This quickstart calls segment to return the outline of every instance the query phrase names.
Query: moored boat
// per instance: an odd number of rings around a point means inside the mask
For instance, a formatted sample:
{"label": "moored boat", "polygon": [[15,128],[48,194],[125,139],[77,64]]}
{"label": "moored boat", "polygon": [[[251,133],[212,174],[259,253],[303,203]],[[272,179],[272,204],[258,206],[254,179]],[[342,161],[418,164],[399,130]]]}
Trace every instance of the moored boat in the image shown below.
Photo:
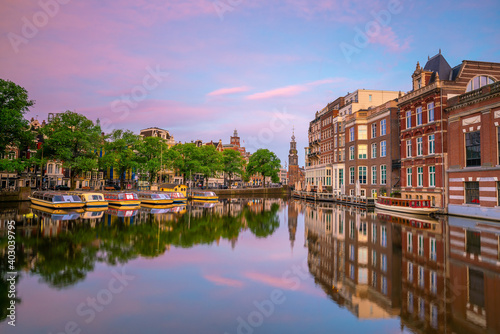
{"label": "moored boat", "polygon": [[104,198],[107,202],[108,200],[109,205],[120,206],[137,207],[139,206],[141,202],[138,198],[137,194],[132,192],[103,192]]}
{"label": "moored boat", "polygon": [[138,192],[137,195],[142,204],[159,205],[165,205],[172,204],[173,202],[172,198],[170,193],[145,192]]}
{"label": "moored boat", "polygon": [[83,208],[84,204],[79,196],[75,195],[71,195],[67,193],[62,192],[38,191],[34,191],[29,198],[32,204],[57,209],[68,209]]}
{"label": "moored boat", "polygon": [[108,203],[104,198],[103,194],[99,193],[92,192],[76,191],[70,191],[69,194],[79,196],[87,208],[106,208],[108,205]]}
{"label": "moored boat", "polygon": [[171,192],[170,194],[171,198],[173,201],[173,203],[185,203],[187,200],[186,196],[181,192]]}
{"label": "moored boat", "polygon": [[381,196],[377,198],[377,200],[375,204],[376,208],[386,210],[405,213],[427,215],[437,212],[440,208],[432,207],[431,205],[431,201],[427,199],[407,199],[388,197]]}
{"label": "moored boat", "polygon": [[207,191],[196,191],[198,192],[194,192],[191,194],[191,198],[192,200],[207,201],[216,201],[218,200],[218,196],[213,192]]}

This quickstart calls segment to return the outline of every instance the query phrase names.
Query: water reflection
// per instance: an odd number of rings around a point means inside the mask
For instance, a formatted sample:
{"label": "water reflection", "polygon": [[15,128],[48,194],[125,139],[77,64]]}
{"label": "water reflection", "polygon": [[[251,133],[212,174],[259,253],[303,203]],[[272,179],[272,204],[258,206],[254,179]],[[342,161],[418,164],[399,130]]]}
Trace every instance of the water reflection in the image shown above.
{"label": "water reflection", "polygon": [[[315,323],[298,327],[306,318],[304,308],[318,303],[317,297],[323,299],[326,312],[349,312],[350,318],[342,316],[340,332],[383,332],[399,330],[420,333],[463,333],[500,332],[500,313],[497,300],[500,286],[500,224],[450,217],[426,219],[380,212],[368,212],[360,208],[268,198],[264,199],[229,199],[214,203],[197,202],[187,206],[144,207],[134,210],[109,209],[98,211],[61,212],[32,207],[25,203],[13,208],[0,208],[0,319],[6,319],[7,283],[3,274],[7,272],[7,254],[6,221],[16,220],[16,270],[20,273],[16,282],[35,276],[42,287],[48,287],[58,305],[65,305],[57,291],[70,293],[89,282],[90,273],[99,273],[103,265],[124,265],[138,258],[153,264],[153,259],[173,260],[173,248],[179,261],[188,257],[195,267],[202,268],[204,261],[211,260],[200,275],[204,280],[196,281],[190,267],[181,273],[168,272],[170,288],[179,294],[174,306],[162,303],[160,308],[168,305],[170,317],[182,317],[184,312],[176,313],[176,308],[187,310],[191,305],[192,291],[211,296],[199,299],[212,307],[217,301],[226,307],[214,308],[212,315],[231,314],[219,326],[224,330],[236,327],[233,317],[251,313],[253,295],[269,296],[266,286],[280,287],[287,291],[287,304],[282,307],[288,314],[266,332],[299,332],[311,326],[311,332],[331,332],[340,325],[336,317],[315,319]],[[283,286],[281,274],[303,257],[307,257],[310,284],[301,278],[302,290],[295,293]],[[144,308],[141,318],[156,311],[148,307],[148,295],[141,295],[142,285],[134,302]],[[231,256],[224,256],[209,246],[218,244],[225,239]],[[26,299],[35,304],[38,299],[20,293],[19,305]],[[160,329],[160,312],[150,325]],[[212,310],[204,308],[195,315],[201,318]],[[215,323],[210,318],[192,330]],[[163,280],[150,287],[155,291],[162,289]],[[183,284],[183,280],[195,280],[187,289]],[[255,253],[259,253],[261,263],[255,263]],[[257,289],[255,282],[269,284]],[[119,320],[110,316],[110,324]],[[235,261],[226,267],[225,261]],[[73,298],[68,306],[74,308]],[[218,288],[207,286],[208,281]]]}
{"label": "water reflection", "polygon": [[401,327],[419,333],[465,333],[500,332],[498,297],[500,285],[500,224],[493,222],[483,222],[454,217],[442,217],[438,219],[424,218],[399,214],[393,215],[383,211],[368,212],[364,209],[326,204],[314,204],[303,202],[295,202],[296,209],[304,213],[305,234],[309,268],[316,281],[330,298],[360,319],[400,318]]}

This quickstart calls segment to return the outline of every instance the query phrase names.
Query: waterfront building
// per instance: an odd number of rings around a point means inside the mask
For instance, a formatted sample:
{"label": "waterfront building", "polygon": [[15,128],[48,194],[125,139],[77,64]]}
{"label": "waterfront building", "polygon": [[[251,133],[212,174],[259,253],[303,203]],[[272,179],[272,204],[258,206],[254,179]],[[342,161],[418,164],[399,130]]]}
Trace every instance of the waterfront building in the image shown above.
{"label": "waterfront building", "polygon": [[401,153],[401,193],[403,198],[411,198],[430,199],[433,205],[444,209],[447,208],[447,189],[445,173],[447,169],[447,153],[454,146],[447,142],[448,137],[447,133],[448,129],[447,116],[444,112],[450,98],[476,88],[476,84],[481,85],[481,77],[489,74],[497,76],[500,64],[466,60],[452,68],[440,52],[429,59],[423,68],[417,63],[416,68],[412,76],[412,90],[398,100],[400,127]]}
{"label": "waterfront building", "polygon": [[167,144],[169,148],[175,145],[176,143],[173,135],[170,134],[168,130],[163,129],[156,127],[151,127],[146,129],[140,130],[140,131],[139,135],[143,137],[158,137],[164,140]]}
{"label": "waterfront building", "polygon": [[483,72],[484,75],[476,76],[470,80],[466,93],[448,100],[448,107],[445,111],[448,121],[448,166],[447,173],[449,190],[448,195],[448,214],[500,220],[500,81],[500,68],[495,69]]}

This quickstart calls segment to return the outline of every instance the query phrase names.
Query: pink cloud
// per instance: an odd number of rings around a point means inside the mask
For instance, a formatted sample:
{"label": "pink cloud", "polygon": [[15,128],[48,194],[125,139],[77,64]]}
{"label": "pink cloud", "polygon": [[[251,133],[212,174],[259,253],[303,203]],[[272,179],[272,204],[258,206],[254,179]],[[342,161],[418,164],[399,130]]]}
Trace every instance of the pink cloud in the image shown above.
{"label": "pink cloud", "polygon": [[213,275],[204,275],[203,277],[207,280],[217,285],[220,285],[232,287],[243,287],[244,283],[240,281],[219,276]]}
{"label": "pink cloud", "polygon": [[383,46],[387,48],[393,52],[401,52],[405,51],[409,49],[410,38],[407,38],[402,42],[399,41],[398,37],[391,27],[387,26],[388,27],[382,27],[379,33],[374,35],[370,37],[369,42],[373,44],[378,44]]}
{"label": "pink cloud", "polygon": [[291,284],[286,284],[282,278],[255,272],[248,272],[244,274],[245,277],[251,280],[266,284],[273,287],[282,289],[291,290],[292,290],[292,288]]}
{"label": "pink cloud", "polygon": [[272,98],[277,97],[285,97],[297,95],[310,89],[309,87],[314,86],[337,82],[338,78],[336,79],[325,79],[299,85],[292,85],[279,88],[262,92],[249,95],[246,98],[250,100],[256,100]]}
{"label": "pink cloud", "polygon": [[248,91],[250,88],[246,86],[239,86],[241,87],[223,88],[219,89],[211,92],[206,95],[208,96],[216,96],[232,94],[244,92]]}

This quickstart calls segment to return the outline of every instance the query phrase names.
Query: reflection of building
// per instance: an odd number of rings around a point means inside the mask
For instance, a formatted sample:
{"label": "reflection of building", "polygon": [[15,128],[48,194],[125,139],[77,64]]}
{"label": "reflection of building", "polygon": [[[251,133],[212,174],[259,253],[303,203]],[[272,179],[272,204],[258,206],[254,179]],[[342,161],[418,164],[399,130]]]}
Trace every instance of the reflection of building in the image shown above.
{"label": "reflection of building", "polygon": [[296,207],[296,203],[293,201],[289,201],[288,204],[288,222],[289,238],[290,244],[292,251],[294,246],[296,234],[297,227],[297,223],[298,211]]}
{"label": "reflection of building", "polygon": [[500,251],[500,226],[494,223],[474,221],[455,217],[449,217],[449,225],[448,246],[450,250],[449,271],[451,289],[448,295],[451,309],[452,330],[456,332],[481,333],[487,330],[492,333],[500,333],[499,302],[498,297],[500,293],[500,264],[499,259]]}

